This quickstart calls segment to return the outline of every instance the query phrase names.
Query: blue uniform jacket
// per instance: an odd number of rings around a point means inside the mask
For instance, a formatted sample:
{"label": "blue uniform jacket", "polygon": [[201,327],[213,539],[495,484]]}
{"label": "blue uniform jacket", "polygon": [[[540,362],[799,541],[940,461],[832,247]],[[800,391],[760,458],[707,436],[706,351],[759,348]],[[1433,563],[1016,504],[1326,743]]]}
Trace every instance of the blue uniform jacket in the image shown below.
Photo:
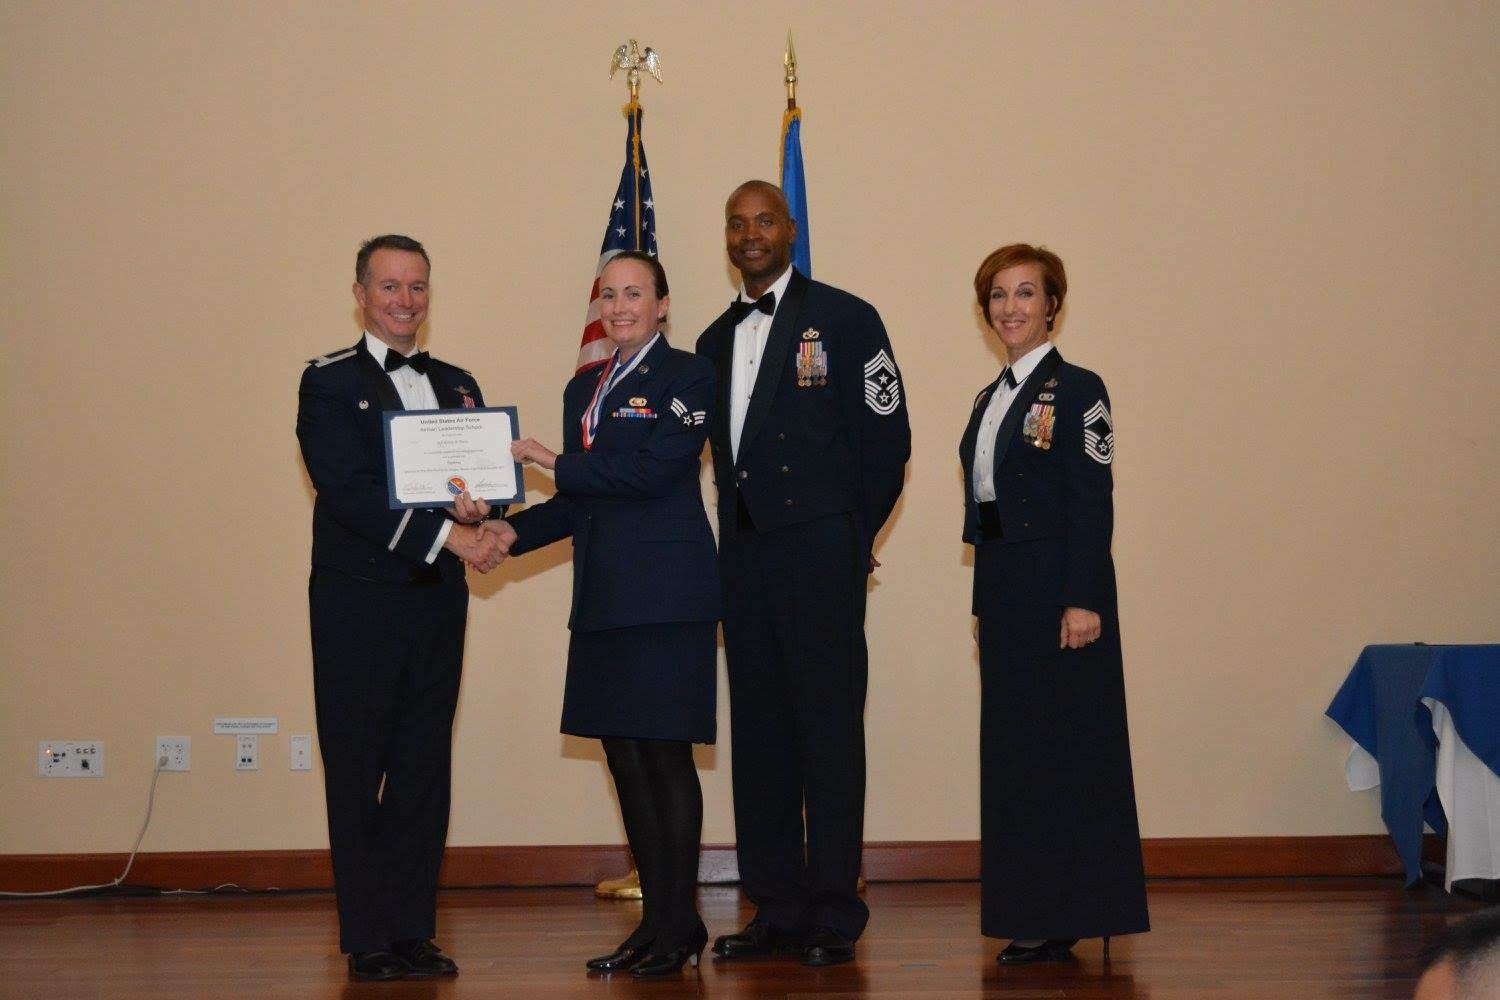
{"label": "blue uniform jacket", "polygon": [[[1062,607],[1077,607],[1103,614],[1114,610],[1115,587],[1111,548],[1113,514],[1112,493],[1113,427],[1105,385],[1094,372],[1066,363],[1055,349],[1046,355],[1020,387],[999,427],[994,455],[994,480],[1003,544],[1014,547],[1027,542],[1048,542],[1028,548],[1026,572],[1013,575],[1018,586],[1029,593],[987,595],[1003,602],[1050,599]],[[964,542],[978,543],[978,510],[973,494],[973,464],[979,427],[998,378],[977,395],[959,449],[965,492]]]}
{"label": "blue uniform jacket", "polygon": [[732,453],[729,423],[729,399],[735,323],[730,311],[723,314],[700,335],[696,351],[714,362],[719,376],[717,404],[710,418],[721,538],[736,532],[738,503],[742,499],[758,531],[769,531],[836,513],[852,513],[866,555],[901,493],[911,440],[905,393],[886,330],[877,311],[866,301],[794,271],[774,317],[744,423],[737,460]]}
{"label": "blue uniform jacket", "polygon": [[[425,560],[447,515],[435,509],[390,509],[383,413],[405,409],[393,383],[367,350],[362,336],[356,347],[311,360],[301,378],[296,430],[306,468],[316,491],[313,521],[312,566],[331,568],[358,578],[402,584],[429,570]],[[431,357],[427,374],[441,409],[484,405],[479,387],[470,373]],[[463,563],[449,551],[441,550],[433,564],[444,579],[463,578]]]}
{"label": "blue uniform jacket", "polygon": [[722,612],[714,541],[703,504],[699,479],[700,461],[717,382],[711,364],[689,353],[673,349],[661,338],[605,398],[592,450],[583,450],[581,420],[601,376],[597,369],[577,375],[565,387],[563,399],[563,448],[554,471],[558,492],[550,499],[508,518],[519,537],[511,552],[516,556],[569,536],[573,537],[573,594],[569,628],[575,631],[596,631],[653,623],[719,620]]}

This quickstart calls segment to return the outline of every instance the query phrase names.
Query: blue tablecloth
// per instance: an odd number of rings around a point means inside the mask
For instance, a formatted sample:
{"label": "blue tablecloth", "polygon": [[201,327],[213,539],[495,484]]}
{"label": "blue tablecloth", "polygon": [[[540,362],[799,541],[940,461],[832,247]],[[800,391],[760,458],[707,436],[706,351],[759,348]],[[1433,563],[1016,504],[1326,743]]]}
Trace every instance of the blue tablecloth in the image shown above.
{"label": "blue tablecloth", "polygon": [[1448,826],[1435,787],[1435,756],[1430,714],[1423,707],[1419,721],[1420,695],[1439,647],[1420,645],[1371,645],[1363,651],[1325,713],[1379,763],[1381,788],[1381,815],[1402,862],[1408,886],[1421,880],[1423,821],[1444,836]]}
{"label": "blue tablecloth", "polygon": [[[1495,774],[1500,775],[1500,645],[1425,647],[1433,651],[1430,667],[1418,695],[1419,699],[1430,697],[1447,707],[1459,736],[1465,746]],[[1424,738],[1431,746],[1436,746],[1436,736],[1432,730],[1430,712],[1419,701],[1421,716],[1418,722],[1425,723]]]}

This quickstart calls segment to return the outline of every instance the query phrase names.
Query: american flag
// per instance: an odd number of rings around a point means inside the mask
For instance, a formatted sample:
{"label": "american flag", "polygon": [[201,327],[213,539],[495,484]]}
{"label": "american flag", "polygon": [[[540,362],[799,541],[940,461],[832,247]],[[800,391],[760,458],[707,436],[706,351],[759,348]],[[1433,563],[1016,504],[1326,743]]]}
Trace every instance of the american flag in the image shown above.
{"label": "american flag", "polygon": [[617,191],[612,202],[591,292],[589,306],[581,340],[576,370],[580,372],[604,363],[613,353],[614,346],[604,333],[599,310],[599,277],[609,260],[623,250],[643,250],[655,256],[657,252],[655,211],[641,130],[642,107],[633,101],[622,109],[629,123],[625,145],[624,162]]}

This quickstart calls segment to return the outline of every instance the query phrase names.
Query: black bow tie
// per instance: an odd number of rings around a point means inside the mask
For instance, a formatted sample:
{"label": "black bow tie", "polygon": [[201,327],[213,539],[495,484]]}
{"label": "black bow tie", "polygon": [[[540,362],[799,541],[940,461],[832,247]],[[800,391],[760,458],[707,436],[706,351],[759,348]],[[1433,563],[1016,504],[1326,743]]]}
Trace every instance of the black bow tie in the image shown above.
{"label": "black bow tie", "polygon": [[1008,366],[1003,370],[1000,381],[1014,390],[1018,387],[1018,383],[1011,368]]}
{"label": "black bow tie", "polygon": [[394,350],[387,350],[384,361],[384,370],[388,373],[393,372],[404,366],[408,365],[419,374],[425,374],[428,366],[428,353],[420,350],[409,357],[403,357]]}
{"label": "black bow tie", "polygon": [[732,319],[736,325],[752,312],[758,310],[768,315],[774,315],[776,301],[774,292],[767,292],[754,302],[746,302],[738,298],[731,302],[729,307]]}

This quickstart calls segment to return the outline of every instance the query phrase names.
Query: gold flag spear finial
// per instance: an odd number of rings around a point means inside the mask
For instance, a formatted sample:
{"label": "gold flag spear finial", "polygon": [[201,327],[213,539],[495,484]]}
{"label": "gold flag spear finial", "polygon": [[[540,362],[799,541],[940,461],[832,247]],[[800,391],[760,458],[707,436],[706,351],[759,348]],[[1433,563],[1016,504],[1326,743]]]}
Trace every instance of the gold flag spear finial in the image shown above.
{"label": "gold flag spear finial", "polygon": [[610,79],[614,77],[616,71],[621,69],[626,70],[631,103],[637,103],[640,81],[640,69],[645,68],[658,82],[662,82],[659,53],[647,46],[643,54],[636,39],[630,39],[628,43],[620,45],[613,54],[610,65]]}
{"label": "gold flag spear finial", "polygon": [[797,108],[796,95],[797,76],[796,71],[797,65],[791,29],[788,30],[787,43],[784,58],[785,75],[784,80],[787,90],[787,105],[789,111]]}

